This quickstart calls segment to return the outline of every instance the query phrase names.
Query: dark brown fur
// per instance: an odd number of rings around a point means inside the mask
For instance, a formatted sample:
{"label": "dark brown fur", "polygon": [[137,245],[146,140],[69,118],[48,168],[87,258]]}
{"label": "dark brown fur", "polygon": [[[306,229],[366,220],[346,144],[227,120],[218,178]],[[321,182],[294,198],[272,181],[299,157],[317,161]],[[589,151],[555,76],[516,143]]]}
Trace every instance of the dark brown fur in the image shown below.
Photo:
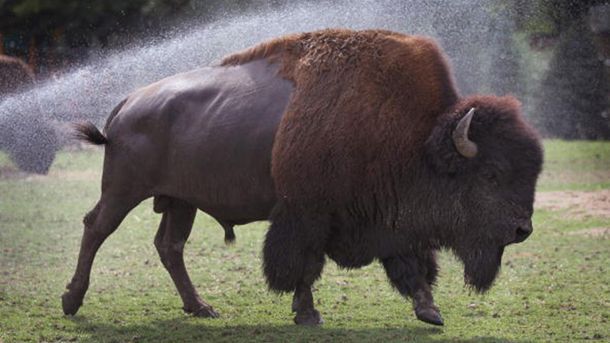
{"label": "dark brown fur", "polygon": [[[97,145],[104,145],[108,143],[108,139],[103,133],[99,131],[95,125],[90,122],[74,123],[73,125],[74,131],[74,139],[85,141],[92,144]],[[111,112],[107,119],[105,127],[105,130],[111,122],[121,109],[127,100],[128,99],[124,99],[117,104]],[[158,211],[158,213],[162,213],[164,211]]]}
{"label": "dark brown fur", "polygon": [[86,142],[97,145],[103,145],[109,142],[107,139],[92,123],[88,122],[82,123],[77,123],[73,125],[74,130],[75,134],[74,135],[74,139],[86,141]]}
{"label": "dark brown fur", "polygon": [[[377,172],[385,169],[388,161],[400,159],[406,166],[423,144],[439,115],[456,101],[457,97],[447,66],[435,43],[427,38],[402,35],[385,31],[370,31],[327,30],[319,32],[290,36],[265,43],[245,52],[230,56],[224,60],[223,64],[242,63],[258,58],[281,59],[283,76],[294,81],[298,86],[277,134],[273,155],[273,174],[279,194],[292,200],[311,198],[318,200],[322,189],[327,200],[339,201],[343,198],[350,198],[386,180],[387,176]],[[358,185],[357,189],[345,189],[341,185]],[[302,168],[303,165],[320,166],[325,168]],[[312,185],[310,180],[319,180],[325,182]],[[332,175],[326,174],[321,179],[319,174],[331,171]]]}
{"label": "dark brown fur", "polygon": [[[444,247],[452,249],[465,262],[465,280],[479,290],[486,290],[495,278],[504,246],[515,241],[515,228],[519,237],[528,235],[535,182],[540,169],[541,150],[537,135],[522,119],[518,102],[510,97],[503,98],[478,96],[459,100],[442,52],[431,39],[383,31],[326,30],[281,38],[225,58],[224,64],[243,63],[253,59],[266,58],[282,64],[281,74],[297,84],[292,99],[278,130],[273,151],[272,172],[279,199],[271,218],[272,224],[265,243],[264,254],[265,272],[270,288],[281,291],[295,291],[296,322],[317,324],[320,315],[314,310],[309,287],[320,275],[326,254],[342,266],[351,268],[363,266],[376,259],[382,260],[394,287],[415,299],[423,292],[423,302],[433,309],[429,287],[436,275],[436,264],[430,251]],[[480,146],[480,153],[471,161],[456,151],[451,135],[458,121],[472,107],[477,108],[470,133],[472,140]],[[504,187],[490,188],[488,175],[506,173]]]}

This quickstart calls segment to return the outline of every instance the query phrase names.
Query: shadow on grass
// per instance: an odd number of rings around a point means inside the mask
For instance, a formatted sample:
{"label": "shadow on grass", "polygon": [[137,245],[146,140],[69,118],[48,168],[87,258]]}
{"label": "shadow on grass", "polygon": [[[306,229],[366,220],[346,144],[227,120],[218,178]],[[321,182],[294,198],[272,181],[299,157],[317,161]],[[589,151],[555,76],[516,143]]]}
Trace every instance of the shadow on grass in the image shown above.
{"label": "shadow on grass", "polygon": [[434,327],[419,327],[415,326],[394,328],[355,329],[341,328],[309,327],[302,327],[294,325],[261,325],[211,326],[204,320],[187,317],[176,318],[134,325],[123,325],[119,324],[91,322],[85,317],[73,317],[72,321],[78,325],[78,342],[231,342],[402,342],[521,342],[527,342],[510,340],[494,337],[481,337],[465,340],[434,337],[442,334],[444,330]]}

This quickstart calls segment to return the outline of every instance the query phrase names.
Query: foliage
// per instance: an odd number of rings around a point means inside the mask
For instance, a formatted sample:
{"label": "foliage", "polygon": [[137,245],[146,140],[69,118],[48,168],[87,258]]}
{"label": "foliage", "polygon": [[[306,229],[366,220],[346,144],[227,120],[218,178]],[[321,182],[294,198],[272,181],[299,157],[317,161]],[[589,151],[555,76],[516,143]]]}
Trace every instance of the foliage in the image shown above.
{"label": "foliage", "polygon": [[555,137],[569,139],[610,139],[610,76],[600,56],[598,49],[593,40],[593,33],[590,29],[589,18],[590,9],[594,6],[608,3],[608,0],[538,0],[534,1],[514,0],[506,6],[508,11],[512,13],[518,29],[528,34],[532,45],[540,49],[552,46],[554,42],[558,42],[554,47],[548,70],[540,85],[534,120],[538,128],[548,137]]}
{"label": "foliage", "polygon": [[130,1],[90,0],[86,1],[72,0],[55,1],[51,0],[0,0],[0,32],[33,35],[42,35],[51,34],[57,30],[63,30],[71,32],[77,37],[73,40],[86,39],[88,35],[93,34],[102,39],[116,30],[124,30],[137,24],[145,25],[159,24],[158,18],[166,18],[173,13],[187,4],[190,0],[136,0]]}
{"label": "foliage", "polygon": [[[14,169],[5,157],[0,156],[0,330],[0,340],[6,343],[47,341],[112,342],[223,342],[315,341],[320,342],[386,341],[434,342],[447,341],[474,342],[508,342],[606,340],[610,338],[607,307],[610,276],[606,270],[610,255],[607,238],[580,234],[584,230],[610,226],[608,217],[570,215],[565,212],[538,208],[534,217],[534,234],[526,242],[506,249],[502,272],[494,288],[485,296],[473,294],[462,286],[462,267],[446,252],[441,254],[441,276],[434,294],[447,324],[441,329],[415,321],[408,301],[404,301],[389,285],[381,267],[375,264],[360,270],[340,270],[330,261],[314,295],[326,322],[322,328],[298,328],[291,323],[290,296],[277,296],[267,291],[260,267],[260,251],[267,223],[257,223],[237,228],[237,242],[232,246],[224,246],[222,229],[210,218],[200,213],[186,248],[186,261],[195,284],[205,298],[221,312],[221,318],[216,320],[193,318],[182,313],[181,302],[167,273],[160,263],[152,242],[160,217],[152,212],[150,200],[134,210],[100,250],[92,274],[91,286],[83,307],[74,318],[62,315],[59,297],[74,268],[82,229],[81,218],[98,198],[102,153],[98,151],[61,152],[49,176],[9,176]],[[573,171],[567,174],[544,173],[540,187],[549,191],[570,183],[572,189],[609,188],[610,143],[546,141],[547,165],[554,171]]]}
{"label": "foliage", "polygon": [[610,188],[610,143],[606,141],[579,142],[558,140],[546,140],[544,145],[545,155],[544,170],[539,180],[537,189],[541,191],[588,190],[597,190]]}
{"label": "foliage", "polygon": [[568,139],[610,139],[610,118],[608,117],[610,85],[610,81],[603,61],[599,59],[597,51],[588,28],[584,21],[580,20],[575,23],[560,36],[560,41],[552,58],[549,70],[542,83],[542,92],[538,109],[537,126],[548,136],[553,136]]}
{"label": "foliage", "polygon": [[562,32],[568,29],[572,23],[580,19],[593,6],[603,4],[609,0],[513,0],[509,2],[506,9],[513,13],[518,28],[531,34],[543,33],[557,36]]}

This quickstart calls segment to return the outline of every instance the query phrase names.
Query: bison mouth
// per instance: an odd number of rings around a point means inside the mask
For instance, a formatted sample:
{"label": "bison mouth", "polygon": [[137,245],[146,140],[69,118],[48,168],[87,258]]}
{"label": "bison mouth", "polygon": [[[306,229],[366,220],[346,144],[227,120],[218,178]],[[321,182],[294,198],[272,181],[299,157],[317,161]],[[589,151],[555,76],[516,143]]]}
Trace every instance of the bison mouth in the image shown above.
{"label": "bison mouth", "polygon": [[480,293],[486,292],[492,285],[500,269],[502,256],[504,251],[504,246],[497,248],[492,247],[469,252],[466,256],[461,256],[464,263],[464,277],[465,283]]}

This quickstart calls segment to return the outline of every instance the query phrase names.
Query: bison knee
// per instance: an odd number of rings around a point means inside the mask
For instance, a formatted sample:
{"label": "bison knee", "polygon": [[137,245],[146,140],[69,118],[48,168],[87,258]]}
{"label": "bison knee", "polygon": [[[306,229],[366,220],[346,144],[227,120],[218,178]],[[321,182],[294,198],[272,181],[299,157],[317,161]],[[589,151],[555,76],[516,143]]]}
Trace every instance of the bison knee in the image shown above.
{"label": "bison knee", "polygon": [[83,219],[83,223],[86,229],[92,227],[96,220],[99,212],[99,203],[95,205],[95,206],[92,210],[87,213]]}
{"label": "bison knee", "polygon": [[169,242],[163,239],[159,240],[155,239],[154,243],[159,256],[162,263],[167,269],[171,269],[173,265],[176,265],[182,258],[185,243],[184,241],[174,242]]}
{"label": "bison knee", "polygon": [[159,241],[155,240],[154,244],[159,256],[162,263],[167,269],[171,268],[171,252],[169,251],[170,247],[162,241],[163,240]]}
{"label": "bison knee", "polygon": [[169,269],[171,267],[171,263],[166,250],[162,247],[157,247],[157,251],[161,261],[163,265],[164,266]]}

